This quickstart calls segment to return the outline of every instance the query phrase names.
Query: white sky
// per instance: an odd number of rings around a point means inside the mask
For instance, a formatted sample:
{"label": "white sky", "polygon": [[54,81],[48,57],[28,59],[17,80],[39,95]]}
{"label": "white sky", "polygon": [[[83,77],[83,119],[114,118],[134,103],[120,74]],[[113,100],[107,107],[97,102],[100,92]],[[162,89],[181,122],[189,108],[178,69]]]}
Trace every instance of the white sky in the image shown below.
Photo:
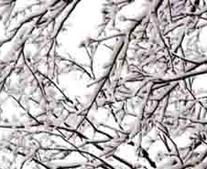
{"label": "white sky", "polygon": [[81,57],[78,55],[86,55],[86,53],[81,51],[79,47],[79,46],[81,42],[87,38],[87,37],[96,36],[98,25],[99,24],[101,23],[102,19],[101,10],[103,1],[91,0],[84,0],[86,1],[81,1],[77,8],[74,12],[69,19],[69,25],[70,25],[67,32],[60,35],[59,39],[60,37],[63,45],[63,52],[68,51],[70,51],[70,54],[75,57]]}

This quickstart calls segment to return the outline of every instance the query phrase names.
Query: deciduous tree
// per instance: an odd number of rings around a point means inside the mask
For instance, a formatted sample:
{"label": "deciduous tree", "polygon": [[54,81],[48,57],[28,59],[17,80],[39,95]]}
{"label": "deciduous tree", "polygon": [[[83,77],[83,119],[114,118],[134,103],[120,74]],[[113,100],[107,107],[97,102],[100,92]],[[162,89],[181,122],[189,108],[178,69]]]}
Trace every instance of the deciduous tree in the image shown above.
{"label": "deciduous tree", "polygon": [[[2,29],[0,40],[0,104],[1,110],[0,129],[1,133],[0,160],[2,169],[22,169],[26,168],[41,169],[57,169],[80,168],[84,169],[101,168],[107,169],[148,168],[170,169],[207,168],[206,123],[207,100],[205,84],[207,69],[207,47],[205,43],[205,37],[207,30],[207,6],[205,0],[103,0],[102,14],[103,18],[96,32],[97,36],[83,39],[79,47],[86,55],[84,62],[79,61],[80,57],[76,58],[69,54],[64,55],[59,50],[63,44],[63,34],[68,31],[68,21],[81,3],[87,0],[35,0],[25,1],[24,7],[19,6],[20,0],[8,0],[0,2],[0,9]],[[71,82],[76,78],[80,76],[79,82],[85,84],[85,93],[72,97],[69,91]],[[63,74],[68,80],[61,81]],[[63,87],[63,83],[68,84],[68,89]]]}

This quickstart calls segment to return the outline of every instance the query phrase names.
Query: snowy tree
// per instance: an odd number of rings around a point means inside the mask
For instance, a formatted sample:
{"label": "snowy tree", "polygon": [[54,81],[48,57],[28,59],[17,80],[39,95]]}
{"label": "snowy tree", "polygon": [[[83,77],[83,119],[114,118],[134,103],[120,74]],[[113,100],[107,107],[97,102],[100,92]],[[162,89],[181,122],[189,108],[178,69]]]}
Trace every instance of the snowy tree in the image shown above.
{"label": "snowy tree", "polygon": [[[183,169],[192,168],[203,169],[207,168],[207,137],[206,133],[207,117],[207,89],[205,85],[207,78],[207,48],[205,36],[207,36],[207,0],[104,0],[100,1],[84,0],[0,0],[0,24],[1,28],[0,39],[0,155],[1,169],[67,169],[71,168],[90,169],[136,169],[140,168],[177,169]],[[71,30],[71,25],[80,24],[79,19],[72,19],[77,11],[85,15],[81,8],[91,8],[88,10],[95,10],[95,3],[102,4],[99,13],[102,17],[95,30],[86,37],[78,36],[74,38],[72,34],[68,34]],[[83,24],[75,28],[85,30],[91,18],[87,18]],[[81,37],[81,41],[75,51],[71,52],[73,43]]]}

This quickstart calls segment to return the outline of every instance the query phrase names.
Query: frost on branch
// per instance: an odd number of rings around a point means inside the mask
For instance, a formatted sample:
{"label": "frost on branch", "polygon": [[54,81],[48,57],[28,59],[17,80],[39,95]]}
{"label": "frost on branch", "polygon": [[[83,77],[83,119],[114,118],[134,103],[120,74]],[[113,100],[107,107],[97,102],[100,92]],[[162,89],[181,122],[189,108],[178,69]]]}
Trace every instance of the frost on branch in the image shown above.
{"label": "frost on branch", "polygon": [[25,3],[21,0],[0,2],[0,9],[2,34],[0,38],[0,132],[0,161],[5,169],[25,168],[42,169],[62,169],[71,168],[90,169],[94,168],[115,169],[156,168],[163,169],[206,168],[207,143],[206,138],[206,109],[206,86],[201,84],[206,82],[207,64],[207,52],[204,37],[206,32],[207,6],[205,0],[102,0],[102,20],[94,36],[83,39],[78,49],[80,53],[78,57],[71,54],[69,44],[65,53],[61,52],[63,44],[72,39],[65,33],[70,31],[69,26],[74,13],[79,10],[83,0],[60,1],[52,0],[35,0]]}

